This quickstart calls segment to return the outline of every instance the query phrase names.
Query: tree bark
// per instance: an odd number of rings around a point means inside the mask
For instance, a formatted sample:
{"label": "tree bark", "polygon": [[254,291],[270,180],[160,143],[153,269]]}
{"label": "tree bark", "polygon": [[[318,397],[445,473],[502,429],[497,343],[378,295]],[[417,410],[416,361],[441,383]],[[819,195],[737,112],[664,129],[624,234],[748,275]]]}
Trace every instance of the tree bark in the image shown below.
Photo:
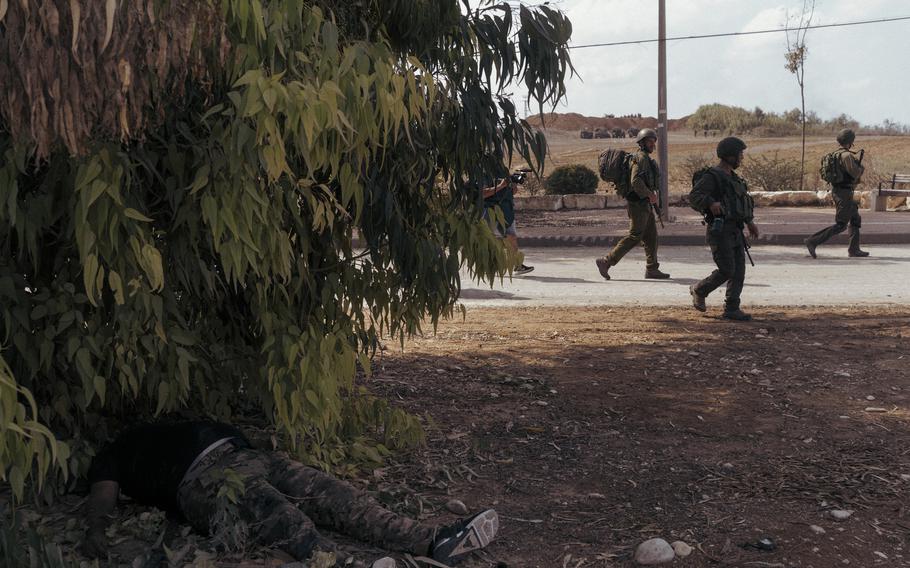
{"label": "tree bark", "polygon": [[801,101],[802,113],[802,121],[801,164],[801,170],[799,191],[803,191],[804,187],[805,169],[806,134],[806,116],[805,105],[804,86],[804,82],[800,80]]}

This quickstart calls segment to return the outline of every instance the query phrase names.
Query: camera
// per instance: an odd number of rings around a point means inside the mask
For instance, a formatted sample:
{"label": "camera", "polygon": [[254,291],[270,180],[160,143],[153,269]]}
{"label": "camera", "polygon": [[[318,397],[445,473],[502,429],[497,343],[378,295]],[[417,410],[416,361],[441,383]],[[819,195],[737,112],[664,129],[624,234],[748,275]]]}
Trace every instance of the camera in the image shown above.
{"label": "camera", "polygon": [[532,170],[526,169],[517,170],[510,175],[510,182],[516,184],[523,184],[527,178],[527,174]]}

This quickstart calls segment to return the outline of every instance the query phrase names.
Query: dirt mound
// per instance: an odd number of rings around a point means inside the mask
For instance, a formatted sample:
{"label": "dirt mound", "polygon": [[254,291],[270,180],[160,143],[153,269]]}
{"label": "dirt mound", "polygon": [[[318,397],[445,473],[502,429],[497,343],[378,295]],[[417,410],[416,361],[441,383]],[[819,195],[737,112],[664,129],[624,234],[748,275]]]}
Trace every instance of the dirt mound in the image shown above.
{"label": "dirt mound", "polygon": [[[605,128],[609,129],[618,128],[625,130],[632,128],[657,128],[657,119],[653,117],[617,117],[613,118],[601,117],[590,117],[575,113],[548,113],[543,115],[537,114],[528,118],[528,122],[533,126],[550,130],[567,131],[580,131],[585,128],[592,130],[599,128]],[[668,120],[670,130],[684,129],[688,116],[681,118]]]}

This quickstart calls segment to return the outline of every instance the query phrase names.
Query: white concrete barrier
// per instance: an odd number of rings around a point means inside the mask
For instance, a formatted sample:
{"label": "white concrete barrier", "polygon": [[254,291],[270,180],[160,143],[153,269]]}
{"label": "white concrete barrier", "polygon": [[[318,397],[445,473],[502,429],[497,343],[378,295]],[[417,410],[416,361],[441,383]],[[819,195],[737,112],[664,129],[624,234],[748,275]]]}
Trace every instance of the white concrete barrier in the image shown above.
{"label": "white concrete barrier", "polygon": [[568,195],[563,195],[563,207],[566,209],[602,209],[606,208],[608,196],[604,195],[590,194],[570,194]]}
{"label": "white concrete barrier", "polygon": [[557,211],[563,208],[563,195],[544,195],[542,196],[514,197],[515,208],[517,211],[528,210],[542,210]]}

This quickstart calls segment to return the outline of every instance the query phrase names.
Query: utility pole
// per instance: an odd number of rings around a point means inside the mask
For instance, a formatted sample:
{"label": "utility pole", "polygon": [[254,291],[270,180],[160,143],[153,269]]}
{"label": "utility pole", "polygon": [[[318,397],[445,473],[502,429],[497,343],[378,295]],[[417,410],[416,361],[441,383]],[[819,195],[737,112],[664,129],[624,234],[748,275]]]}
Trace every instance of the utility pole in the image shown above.
{"label": "utility pole", "polygon": [[666,85],[666,0],[659,0],[659,6],[658,93],[658,159],[661,171],[659,192],[662,206],[661,211],[661,216],[664,221],[669,221],[669,213],[668,176],[669,171],[668,150],[667,146],[668,142],[667,96]]}

